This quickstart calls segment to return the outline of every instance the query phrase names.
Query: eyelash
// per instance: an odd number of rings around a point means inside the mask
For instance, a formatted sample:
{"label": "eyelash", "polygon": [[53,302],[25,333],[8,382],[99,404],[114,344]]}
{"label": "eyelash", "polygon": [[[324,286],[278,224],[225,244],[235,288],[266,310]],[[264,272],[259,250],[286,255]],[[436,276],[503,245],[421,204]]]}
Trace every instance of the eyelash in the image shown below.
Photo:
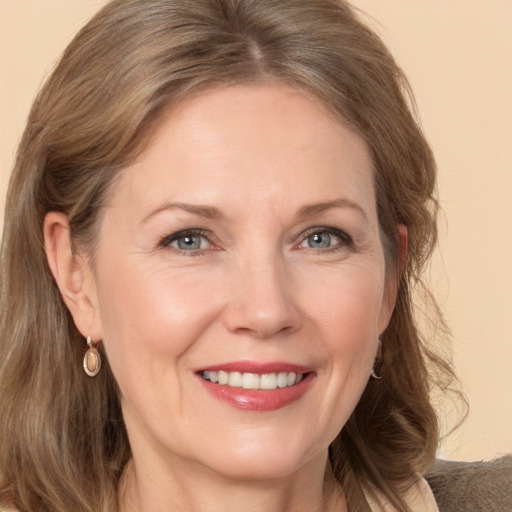
{"label": "eyelash", "polygon": [[[165,248],[169,248],[173,242],[175,242],[182,238],[189,237],[201,237],[208,241],[209,244],[211,244],[212,233],[209,231],[201,229],[185,229],[162,238],[157,247]],[[172,247],[178,254],[182,254],[188,256],[195,256],[199,255],[203,253],[204,249],[197,249],[187,250],[181,249],[177,247]]]}
{"label": "eyelash", "polygon": [[[330,247],[323,248],[303,247],[305,249],[323,253],[330,252],[334,252],[342,248],[354,248],[354,243],[351,237],[343,231],[336,228],[319,226],[307,230],[303,232],[295,239],[300,241],[294,246],[301,249],[301,244],[307,241],[310,236],[317,234],[321,235],[326,234],[337,237],[342,241]],[[214,237],[211,232],[207,230],[199,229],[190,229],[182,230],[162,238],[158,244],[159,248],[169,248],[173,242],[175,242],[182,238],[189,237],[200,237],[205,239],[209,244],[214,245],[210,239]],[[188,256],[195,256],[203,254],[206,249],[195,249],[187,250],[176,247],[172,247],[177,253]]]}
{"label": "eyelash", "polygon": [[298,238],[300,239],[300,244],[304,243],[310,236],[317,234],[323,235],[324,234],[333,235],[339,238],[342,241],[338,243],[326,248],[317,248],[317,249],[310,247],[304,249],[309,249],[318,252],[334,252],[342,248],[353,248],[354,244],[353,239],[345,232],[336,228],[322,226],[312,228],[301,234]]}

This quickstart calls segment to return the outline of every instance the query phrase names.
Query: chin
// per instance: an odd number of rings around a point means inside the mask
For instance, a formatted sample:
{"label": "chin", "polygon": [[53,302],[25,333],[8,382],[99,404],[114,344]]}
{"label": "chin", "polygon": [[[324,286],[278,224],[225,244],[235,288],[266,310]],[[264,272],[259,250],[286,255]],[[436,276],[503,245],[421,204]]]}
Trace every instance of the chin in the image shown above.
{"label": "chin", "polygon": [[257,436],[252,440],[246,436],[237,442],[230,441],[229,446],[223,446],[219,443],[218,448],[212,454],[210,446],[209,455],[205,457],[206,453],[203,453],[202,462],[218,474],[234,480],[255,481],[280,479],[285,478],[297,472],[313,459],[318,457],[325,461],[328,451],[327,447],[314,450],[307,443],[285,436],[276,435],[273,439],[266,436]]}

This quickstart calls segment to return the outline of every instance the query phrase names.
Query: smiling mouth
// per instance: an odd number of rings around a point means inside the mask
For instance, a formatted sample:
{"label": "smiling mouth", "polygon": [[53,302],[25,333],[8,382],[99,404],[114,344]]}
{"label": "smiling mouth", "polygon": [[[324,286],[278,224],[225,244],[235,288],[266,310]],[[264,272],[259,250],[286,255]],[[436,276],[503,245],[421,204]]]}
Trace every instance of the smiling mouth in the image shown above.
{"label": "smiling mouth", "polygon": [[280,388],[292,387],[300,383],[306,375],[302,373],[290,372],[266,373],[262,374],[245,372],[227,371],[202,371],[198,374],[205,380],[218,385],[249,390],[274,390]]}

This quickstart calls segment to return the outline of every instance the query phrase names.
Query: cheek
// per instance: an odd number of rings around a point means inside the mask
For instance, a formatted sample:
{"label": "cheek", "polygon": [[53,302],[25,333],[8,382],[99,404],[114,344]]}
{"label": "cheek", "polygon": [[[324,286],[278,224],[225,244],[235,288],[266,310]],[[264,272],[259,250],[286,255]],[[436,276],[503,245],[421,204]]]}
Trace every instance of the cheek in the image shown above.
{"label": "cheek", "polygon": [[215,316],[216,307],[209,292],[212,276],[207,280],[194,273],[183,274],[160,271],[135,265],[124,266],[117,264],[105,265],[102,273],[98,278],[98,300],[105,347],[113,370],[121,387],[124,380],[133,378],[158,379],[162,373],[168,373],[167,378],[174,378],[181,357],[193,344]]}
{"label": "cheek", "polygon": [[[382,312],[385,307],[383,298],[384,284],[384,271],[380,272],[372,266],[359,266],[353,265],[337,272],[332,272],[322,280],[316,279],[316,286],[310,286],[308,295],[309,308],[316,318],[318,323],[330,331],[329,339],[335,340],[337,338],[346,342],[348,348],[356,348],[352,345],[359,345],[362,339],[378,339]],[[339,349],[343,349],[342,344],[335,344]]]}
{"label": "cheek", "polygon": [[[318,347],[324,361],[329,361],[329,366],[325,369],[330,380],[325,399],[341,414],[343,423],[359,398],[367,382],[377,349],[383,302],[383,293],[384,283],[383,274],[368,267],[356,269],[352,268],[338,274],[338,278],[324,283],[324,294],[311,294],[312,325],[320,326],[321,342]],[[342,411],[338,408],[343,403]]]}
{"label": "cheek", "polygon": [[316,408],[315,415],[315,422],[318,428],[311,431],[311,444],[320,448],[332,442],[346,423],[356,406],[370,377],[370,373],[378,344],[378,330],[380,309],[382,302],[382,277],[367,266],[363,267],[347,266],[346,270],[331,269],[323,276],[318,272],[315,286],[308,286],[304,298],[303,309],[306,321],[304,325],[307,330],[305,344],[318,362],[318,388],[313,399]]}

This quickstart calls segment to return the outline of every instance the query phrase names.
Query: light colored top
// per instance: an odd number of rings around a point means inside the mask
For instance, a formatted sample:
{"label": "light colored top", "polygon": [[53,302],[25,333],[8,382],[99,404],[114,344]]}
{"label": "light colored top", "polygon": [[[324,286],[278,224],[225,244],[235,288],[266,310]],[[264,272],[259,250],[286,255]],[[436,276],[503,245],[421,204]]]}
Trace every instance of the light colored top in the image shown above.
{"label": "light colored top", "polygon": [[[416,512],[439,512],[435,499],[429,486],[424,478],[421,478],[409,491],[405,497],[406,502],[411,511]],[[379,502],[375,502],[369,495],[365,495],[370,506],[371,512],[396,512],[396,510],[384,497],[379,497]],[[18,512],[14,509],[8,509],[0,508],[0,512]]]}
{"label": "light colored top", "polygon": [[[439,512],[434,496],[428,484],[424,478],[420,478],[412,488],[408,492],[404,499],[411,511],[416,512]],[[377,502],[368,495],[366,497],[372,512],[396,512],[396,509],[383,497],[379,495],[379,502]]]}

